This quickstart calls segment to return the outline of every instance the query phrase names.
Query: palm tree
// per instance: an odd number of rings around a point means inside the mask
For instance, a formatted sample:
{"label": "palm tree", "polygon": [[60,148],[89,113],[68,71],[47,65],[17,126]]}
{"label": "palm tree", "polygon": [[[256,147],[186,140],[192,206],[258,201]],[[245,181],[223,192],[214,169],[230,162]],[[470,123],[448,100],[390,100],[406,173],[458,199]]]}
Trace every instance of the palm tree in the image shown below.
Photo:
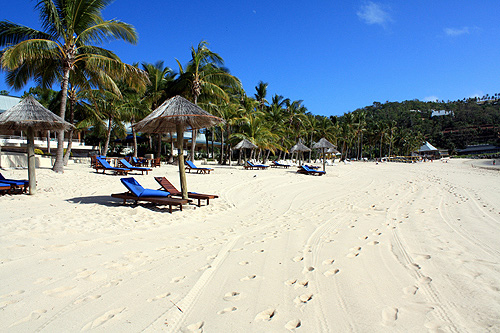
{"label": "palm tree", "polygon": [[[198,44],[197,48],[191,47],[191,59],[185,69],[176,58],[179,68],[180,75],[177,81],[178,85],[193,102],[193,103],[198,104],[200,97],[204,98],[201,102],[207,107],[211,103],[217,104],[221,101],[229,102],[229,97],[223,87],[231,87],[237,89],[241,89],[241,84],[239,80],[228,72],[228,70],[222,67],[224,62],[221,56],[213,52],[207,47],[208,43],[204,40]],[[193,130],[192,139],[191,160],[194,160],[194,154],[196,142],[197,130]]]}
{"label": "palm tree", "polygon": [[[112,0],[40,0],[35,7],[40,11],[41,22],[45,31],[41,31],[6,21],[0,22],[0,47],[7,46],[2,55],[1,67],[9,71],[10,78],[15,82],[14,88],[19,89],[27,83],[28,79],[34,79],[46,86],[53,82],[57,74],[61,83],[61,101],[59,115],[64,118],[65,114],[70,72],[74,71],[78,63],[85,62],[89,68],[100,69],[112,76],[119,77],[125,72],[129,71],[138,72],[136,68],[127,65],[121,62],[118,57],[111,52],[91,45],[114,39],[119,39],[132,43],[137,43],[137,35],[133,26],[116,20],[103,20],[101,12]],[[53,170],[59,173],[63,173],[63,152],[64,132],[60,131],[58,135],[58,147]]]}
{"label": "palm tree", "polygon": [[255,88],[256,92],[254,95],[255,99],[259,102],[259,109],[263,112],[264,108],[268,102],[266,99],[268,83],[264,83],[263,81],[259,81],[258,85]]}

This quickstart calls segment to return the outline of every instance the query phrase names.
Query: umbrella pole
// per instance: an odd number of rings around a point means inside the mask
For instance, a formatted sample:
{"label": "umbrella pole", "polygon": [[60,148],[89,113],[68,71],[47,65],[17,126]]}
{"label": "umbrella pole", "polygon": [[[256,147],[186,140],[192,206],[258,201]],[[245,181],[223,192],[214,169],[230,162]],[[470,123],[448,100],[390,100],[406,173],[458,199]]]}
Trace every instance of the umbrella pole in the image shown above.
{"label": "umbrella pole", "polygon": [[177,124],[176,126],[177,136],[178,156],[180,183],[181,187],[182,197],[184,199],[188,199],[187,183],[186,178],[184,162],[183,147],[183,140],[184,136],[183,135],[184,133],[183,128],[181,124]]}
{"label": "umbrella pole", "polygon": [[34,130],[30,127],[27,131],[27,156],[28,168],[29,190],[29,194],[33,196],[36,192],[36,182],[35,165],[34,142]]}
{"label": "umbrella pole", "polygon": [[325,171],[325,157],[324,148],[322,148],[322,152],[323,164],[323,171]]}

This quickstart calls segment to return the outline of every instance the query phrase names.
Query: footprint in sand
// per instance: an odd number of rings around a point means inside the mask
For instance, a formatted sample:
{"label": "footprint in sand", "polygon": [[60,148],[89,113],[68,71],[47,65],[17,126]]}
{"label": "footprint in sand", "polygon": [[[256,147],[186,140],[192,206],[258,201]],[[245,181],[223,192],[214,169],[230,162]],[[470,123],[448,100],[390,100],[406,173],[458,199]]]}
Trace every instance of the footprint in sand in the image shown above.
{"label": "footprint in sand", "polygon": [[35,284],[36,285],[45,283],[53,279],[49,277],[44,277],[46,278],[40,278],[33,282],[33,284]]}
{"label": "footprint in sand", "polygon": [[256,315],[255,320],[260,321],[269,321],[273,319],[276,314],[276,309],[272,308],[270,308],[268,309],[263,311]]}
{"label": "footprint in sand", "polygon": [[304,267],[303,271],[301,272],[304,274],[310,273],[314,271],[315,269],[314,267],[310,266],[308,267]]}
{"label": "footprint in sand", "polygon": [[368,242],[367,245],[372,245],[370,246],[381,244],[377,241],[370,241],[372,242]]}
{"label": "footprint in sand", "polygon": [[61,298],[64,297],[70,296],[78,292],[78,291],[75,286],[64,286],[53,289],[44,291],[43,294],[48,296]]}
{"label": "footprint in sand", "polygon": [[301,321],[297,319],[296,319],[288,322],[285,326],[285,328],[291,331],[293,331],[301,326]]}
{"label": "footprint in sand", "polygon": [[26,291],[22,290],[16,290],[18,291],[14,291],[7,294],[1,295],[0,298],[1,299],[5,298],[19,295],[24,293]]}
{"label": "footprint in sand", "polygon": [[97,272],[95,271],[91,271],[84,269],[80,271],[74,278],[76,280],[82,279],[86,280],[90,280],[92,276],[93,275]]}
{"label": "footprint in sand", "polygon": [[292,260],[295,262],[299,262],[303,260],[305,258],[301,256],[296,256],[298,257],[294,257]]}
{"label": "footprint in sand", "polygon": [[336,261],[333,259],[327,259],[323,261],[322,264],[325,265],[330,265],[334,263]]}
{"label": "footprint in sand", "polygon": [[0,310],[2,310],[8,306],[14,304],[18,302],[18,300],[11,300],[7,301],[0,301]]}
{"label": "footprint in sand", "polygon": [[47,310],[43,309],[39,310],[32,311],[31,314],[17,321],[9,326],[10,327],[16,326],[20,324],[39,319],[41,316],[43,314],[47,312]]}
{"label": "footprint in sand", "polygon": [[236,311],[238,309],[235,307],[230,307],[226,308],[216,313],[220,315],[221,314],[223,314]]}
{"label": "footprint in sand", "polygon": [[426,284],[428,284],[433,280],[429,277],[423,276],[417,280],[421,283]]}
{"label": "footprint in sand", "polygon": [[110,282],[103,286],[103,287],[107,288],[114,287],[120,284],[122,280],[123,279],[113,279],[115,280],[111,280]]}
{"label": "footprint in sand", "polygon": [[266,251],[262,249],[260,250],[256,250],[252,252],[254,253],[263,253]]}
{"label": "footprint in sand", "polygon": [[181,276],[179,277],[175,277],[169,282],[172,283],[178,283],[185,279],[185,276]]}
{"label": "footprint in sand", "polygon": [[208,269],[212,267],[210,264],[208,264],[196,270],[197,271],[203,271]]}
{"label": "footprint in sand", "polygon": [[286,281],[285,280],[284,284],[290,286],[294,285],[297,281],[297,279],[291,279]]}
{"label": "footprint in sand", "polygon": [[415,295],[417,292],[419,288],[416,286],[411,286],[403,288],[403,291],[405,295]]}
{"label": "footprint in sand", "polygon": [[170,292],[166,292],[166,293],[158,295],[154,297],[147,300],[147,302],[152,302],[160,300],[165,298],[171,295],[171,293]]}
{"label": "footprint in sand", "polygon": [[358,238],[361,240],[365,240],[369,238],[368,236],[362,236]]}
{"label": "footprint in sand", "polygon": [[358,256],[359,256],[360,253],[358,252],[352,252],[346,255],[347,258],[354,258]]}
{"label": "footprint in sand", "polygon": [[341,271],[338,269],[332,269],[330,270],[329,270],[323,273],[324,275],[328,277],[331,276],[338,274]]}
{"label": "footprint in sand", "polygon": [[248,265],[251,263],[247,261],[242,261],[238,263],[240,264],[238,265]]}
{"label": "footprint in sand", "polygon": [[184,331],[191,332],[203,332],[204,321],[199,321],[201,322],[194,323],[186,327],[185,327]]}
{"label": "footprint in sand", "polygon": [[396,308],[390,307],[386,307],[382,312],[382,323],[386,326],[392,326],[398,318],[398,309]]}
{"label": "footprint in sand", "polygon": [[307,294],[304,294],[299,296],[294,299],[294,302],[297,306],[306,304],[310,301],[312,300],[313,296],[312,292]]}
{"label": "footprint in sand", "polygon": [[412,270],[420,270],[421,268],[418,264],[414,263],[411,263],[407,264],[407,267]]}
{"label": "footprint in sand", "polygon": [[124,307],[120,308],[119,308],[111,310],[105,313],[94,320],[85,325],[82,329],[82,331],[86,331],[91,330],[100,326],[104,324],[122,312],[127,309]]}
{"label": "footprint in sand", "polygon": [[101,297],[101,295],[92,295],[84,298],[78,299],[77,300],[72,303],[76,305],[77,305],[82,303],[97,299]]}
{"label": "footprint in sand", "polygon": [[431,259],[431,256],[429,255],[422,254],[417,256],[417,260],[427,260]]}
{"label": "footprint in sand", "polygon": [[224,295],[223,299],[226,301],[232,301],[239,300],[241,298],[241,294],[239,292],[233,291],[234,292],[229,292]]}
{"label": "footprint in sand", "polygon": [[253,280],[257,278],[257,275],[250,275],[246,276],[240,279],[240,281],[248,281]]}

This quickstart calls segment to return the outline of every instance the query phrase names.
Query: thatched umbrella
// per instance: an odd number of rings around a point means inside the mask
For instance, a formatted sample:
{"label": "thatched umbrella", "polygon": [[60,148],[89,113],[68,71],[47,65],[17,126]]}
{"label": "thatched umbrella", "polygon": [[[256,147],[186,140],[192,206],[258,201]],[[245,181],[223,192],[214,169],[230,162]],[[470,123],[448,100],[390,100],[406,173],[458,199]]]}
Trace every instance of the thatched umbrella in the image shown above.
{"label": "thatched umbrella", "polygon": [[177,141],[179,161],[179,169],[182,194],[183,199],[187,199],[188,195],[185,171],[183,149],[183,142],[184,132],[185,128],[196,129],[211,127],[225,120],[212,115],[191,102],[180,96],[176,96],[167,100],[149,115],[139,122],[132,126],[137,132],[150,133],[158,133],[177,132]]}
{"label": "thatched umbrella", "polygon": [[[258,147],[247,139],[244,139],[238,143],[234,148],[235,149],[240,150],[240,157],[239,164],[241,161],[241,153],[242,149],[254,149]],[[245,162],[246,160],[246,153],[245,155]]]}
{"label": "thatched umbrella", "polygon": [[325,171],[325,157],[324,150],[326,149],[335,148],[335,146],[324,138],[321,138],[318,142],[313,145],[313,148],[322,150],[323,164],[323,171]]}
{"label": "thatched umbrella", "polygon": [[41,105],[35,98],[30,95],[14,106],[0,115],[0,130],[10,131],[13,130],[27,132],[27,149],[28,165],[29,195],[36,194],[35,154],[34,153],[34,135],[35,131],[60,130],[66,130],[74,126]]}
{"label": "thatched umbrella", "polygon": [[[292,153],[297,152],[297,153],[302,152],[307,152],[311,151],[311,149],[304,145],[300,139],[299,142],[290,149],[291,154]],[[299,165],[301,165],[301,160],[299,157]]]}

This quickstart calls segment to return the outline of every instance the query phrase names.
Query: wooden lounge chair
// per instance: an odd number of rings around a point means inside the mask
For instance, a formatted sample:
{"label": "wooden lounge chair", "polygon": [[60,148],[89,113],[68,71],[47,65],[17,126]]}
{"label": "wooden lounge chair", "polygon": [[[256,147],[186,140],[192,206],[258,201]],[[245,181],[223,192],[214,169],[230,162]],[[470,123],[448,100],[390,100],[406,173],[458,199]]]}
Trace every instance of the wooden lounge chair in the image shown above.
{"label": "wooden lounge chair", "polygon": [[198,173],[209,173],[214,170],[210,168],[202,168],[198,167],[191,161],[185,161],[186,167],[186,171],[191,172],[189,171],[194,170]]}
{"label": "wooden lounge chair", "polygon": [[95,168],[97,173],[99,170],[103,170],[103,174],[104,174],[106,170],[112,171],[116,174],[125,175],[127,175],[130,170],[130,169],[125,168],[113,167],[107,162],[105,158],[100,157],[96,157],[97,162]]}
{"label": "wooden lounge chair", "polygon": [[26,180],[6,179],[0,172],[0,181],[1,183],[10,185],[11,188],[9,192],[18,191],[22,193],[26,193],[28,188],[29,188],[29,182],[30,181]]}
{"label": "wooden lounge chair", "polygon": [[142,201],[149,202],[158,205],[165,205],[169,207],[169,213],[172,213],[172,206],[178,206],[182,212],[182,205],[190,202],[190,200],[178,198],[172,198],[168,192],[143,188],[134,178],[130,177],[131,178],[121,178],[121,182],[130,192],[111,194],[112,197],[116,198],[123,199],[123,204],[125,204],[127,200],[133,200],[137,205],[137,202]]}
{"label": "wooden lounge chair", "polygon": [[0,182],[0,192],[5,193],[10,193],[12,188],[13,187],[9,184]]}
{"label": "wooden lounge chair", "polygon": [[255,169],[259,169],[261,170],[266,169],[270,166],[258,164],[253,164],[252,162],[248,161],[247,160],[246,165],[244,165],[245,170],[246,169],[251,169],[251,170]]}
{"label": "wooden lounge chair", "polygon": [[161,165],[161,158],[155,158],[151,160],[151,167],[160,167]]}
{"label": "wooden lounge chair", "polygon": [[[161,186],[164,190],[168,192],[173,196],[182,196],[182,193],[176,189],[174,185],[169,182],[165,177],[155,177],[155,179]],[[201,200],[206,200],[206,205],[209,205],[209,200],[212,199],[218,198],[218,196],[216,195],[208,194],[204,194],[193,192],[188,192],[188,197],[192,199],[197,199],[198,201],[198,205],[196,206],[200,207],[201,205]]]}
{"label": "wooden lounge chair", "polygon": [[276,161],[272,161],[273,164],[270,166],[275,168],[279,167],[288,168],[291,166],[287,164],[283,164]]}
{"label": "wooden lounge chair", "polygon": [[299,166],[299,168],[297,171],[298,173],[310,175],[318,175],[320,176],[326,174],[326,172],[324,171],[311,169],[306,165],[302,165],[304,166]]}
{"label": "wooden lounge chair", "polygon": [[152,170],[151,168],[141,167],[136,167],[130,164],[127,160],[123,159],[120,159],[119,162],[122,167],[129,169],[132,171],[141,171],[141,174],[145,174],[143,173],[146,172],[146,176],[150,170],[151,172]]}

